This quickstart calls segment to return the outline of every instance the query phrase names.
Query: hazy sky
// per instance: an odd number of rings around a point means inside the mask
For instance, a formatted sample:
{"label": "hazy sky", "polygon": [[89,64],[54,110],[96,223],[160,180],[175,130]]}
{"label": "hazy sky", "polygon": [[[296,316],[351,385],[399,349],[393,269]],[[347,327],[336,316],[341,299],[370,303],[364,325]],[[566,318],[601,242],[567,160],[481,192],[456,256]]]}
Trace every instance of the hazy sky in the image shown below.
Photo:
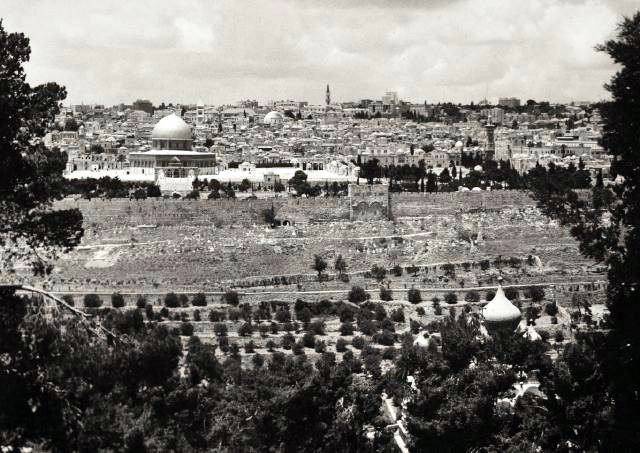
{"label": "hazy sky", "polygon": [[326,83],[331,85],[334,100],[341,101],[380,97],[385,90],[397,91],[402,99],[433,102],[446,99],[458,102],[503,96],[561,101],[601,99],[606,96],[602,86],[616,70],[606,55],[594,51],[593,47],[612,35],[623,13],[629,15],[640,5],[640,0],[258,0],[144,1],[75,0],[1,0],[0,14],[8,31],[22,31],[31,38],[32,56],[27,68],[30,82],[56,81],[67,86],[69,103],[129,103],[140,97],[154,101],[228,103],[243,99],[291,99],[322,103]]}

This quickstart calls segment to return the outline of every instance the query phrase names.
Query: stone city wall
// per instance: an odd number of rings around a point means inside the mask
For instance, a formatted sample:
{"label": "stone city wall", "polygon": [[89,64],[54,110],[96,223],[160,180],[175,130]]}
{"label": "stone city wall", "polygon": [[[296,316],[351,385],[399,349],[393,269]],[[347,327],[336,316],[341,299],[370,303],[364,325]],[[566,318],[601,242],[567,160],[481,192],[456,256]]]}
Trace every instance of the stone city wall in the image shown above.
{"label": "stone city wall", "polygon": [[386,186],[352,186],[349,198],[307,198],[228,200],[184,200],[162,199],[131,200],[127,199],[99,200],[63,200],[56,205],[62,208],[79,208],[83,214],[86,227],[94,223],[135,226],[148,224],[159,225],[177,225],[187,223],[193,225],[249,225],[262,222],[262,211],[274,206],[278,220],[294,223],[321,222],[347,220],[374,220],[386,218],[421,217],[437,214],[447,214],[480,210],[497,211],[507,208],[525,208],[535,206],[535,202],[527,192],[518,191],[428,193],[386,193]]}
{"label": "stone city wall", "polygon": [[478,209],[489,210],[499,210],[516,207],[532,207],[536,205],[535,201],[526,191],[494,191],[492,192],[456,192],[434,193],[395,193],[391,195],[392,214],[394,219],[405,217],[421,217],[434,214],[440,214],[462,211],[470,211]]}
{"label": "stone city wall", "polygon": [[349,220],[349,207],[347,201],[341,198],[291,199],[217,200],[198,200],[194,201],[184,200],[162,199],[131,200],[127,199],[97,200],[66,200],[58,203],[57,207],[62,209],[77,208],[82,212],[86,228],[99,224],[103,228],[117,225],[128,226],[150,225],[165,226],[185,224],[196,225],[250,225],[263,222],[261,212],[274,206],[278,220],[294,222],[319,222]]}

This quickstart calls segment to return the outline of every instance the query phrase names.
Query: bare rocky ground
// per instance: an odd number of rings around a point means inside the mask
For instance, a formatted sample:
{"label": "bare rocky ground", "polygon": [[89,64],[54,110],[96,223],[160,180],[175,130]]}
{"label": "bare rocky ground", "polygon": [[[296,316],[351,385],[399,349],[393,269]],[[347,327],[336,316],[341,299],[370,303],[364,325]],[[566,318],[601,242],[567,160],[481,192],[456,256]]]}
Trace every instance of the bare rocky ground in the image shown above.
{"label": "bare rocky ground", "polygon": [[[497,282],[517,290],[523,312],[531,302],[527,297],[526,286],[539,284],[545,288],[545,299],[537,303],[541,313],[535,327],[553,342],[560,331],[559,341],[570,336],[575,294],[587,292],[595,303],[603,299],[603,286],[597,282],[604,279],[603,271],[580,255],[576,243],[565,230],[541,215],[535,208],[524,206],[487,211],[447,212],[418,217],[404,217],[395,221],[352,222],[341,220],[271,228],[264,224],[242,225],[189,223],[132,226],[126,221],[90,225],[81,247],[62,258],[50,279],[43,284],[52,291],[74,297],[76,306],[81,306],[84,294],[98,293],[108,308],[111,293],[123,293],[128,308],[135,307],[137,298],[144,296],[149,306],[144,317],[181,330],[188,323],[205,342],[222,344],[217,353],[224,355],[225,345],[238,344],[243,356],[270,353],[268,343],[273,341],[272,350],[316,356],[322,350],[338,353],[336,344],[341,337],[358,356],[361,348],[353,345],[353,337],[360,337],[372,347],[388,350],[386,358],[392,357],[401,334],[408,331],[421,336],[435,320],[449,315],[449,309],[478,311]],[[368,290],[373,305],[384,307],[387,316],[377,321],[377,333],[383,332],[382,323],[395,310],[401,310],[404,321],[385,322],[391,336],[385,339],[359,331],[357,322],[353,321],[354,335],[340,335],[340,322],[336,313],[315,314],[310,321],[324,322],[324,332],[297,350],[282,347],[287,327],[296,342],[302,342],[309,324],[298,320],[294,309],[296,299],[317,305],[324,300],[336,305],[346,300],[348,290],[356,285]],[[223,302],[223,293],[234,289],[255,314],[260,302],[281,303],[288,307],[292,321],[290,326],[272,319],[252,319],[253,334],[239,335],[238,330],[247,321],[229,319],[230,312],[237,310]],[[207,306],[163,309],[164,295],[169,292],[185,294],[190,301],[198,291],[206,294]],[[339,253],[347,261],[347,278],[339,279],[331,266]],[[311,268],[315,254],[327,260],[328,268],[321,280]],[[424,301],[416,305],[407,302],[407,290],[418,287]],[[388,269],[381,282],[368,274],[374,264]],[[554,318],[544,313],[544,305],[555,301],[561,310]],[[378,296],[381,286],[391,289],[392,301],[381,301]],[[465,296],[478,287],[480,302],[466,303]],[[214,333],[215,324],[226,324],[226,341]],[[454,291],[459,302],[451,305],[444,302],[445,294]],[[210,312],[224,313],[224,319],[210,320]],[[398,277],[390,271],[397,264],[403,269]],[[433,297],[440,299],[440,309],[434,308]],[[244,350],[250,341],[254,352]]]}

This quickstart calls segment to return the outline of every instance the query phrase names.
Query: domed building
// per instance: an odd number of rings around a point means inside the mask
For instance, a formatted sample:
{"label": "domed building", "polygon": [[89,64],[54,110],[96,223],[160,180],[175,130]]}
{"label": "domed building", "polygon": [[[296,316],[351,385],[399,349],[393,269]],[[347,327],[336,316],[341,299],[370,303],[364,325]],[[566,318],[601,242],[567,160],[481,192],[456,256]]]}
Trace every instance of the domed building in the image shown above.
{"label": "domed building", "polygon": [[489,333],[500,332],[511,333],[515,331],[519,324],[522,316],[521,311],[507,299],[501,286],[499,286],[493,299],[482,309],[482,313],[486,327]]}
{"label": "domed building", "polygon": [[275,125],[281,125],[284,121],[284,116],[282,113],[275,111],[269,111],[271,112],[267,113],[263,119],[263,124],[272,126]]}
{"label": "domed building", "polygon": [[200,152],[192,150],[193,140],[191,127],[181,118],[174,113],[161,119],[154,127],[151,134],[151,151],[133,152],[129,154],[130,166],[134,168],[147,168],[154,169],[157,178],[159,172],[162,171],[164,177],[182,178],[196,176],[200,173],[213,173],[216,162],[214,153],[206,152]]}

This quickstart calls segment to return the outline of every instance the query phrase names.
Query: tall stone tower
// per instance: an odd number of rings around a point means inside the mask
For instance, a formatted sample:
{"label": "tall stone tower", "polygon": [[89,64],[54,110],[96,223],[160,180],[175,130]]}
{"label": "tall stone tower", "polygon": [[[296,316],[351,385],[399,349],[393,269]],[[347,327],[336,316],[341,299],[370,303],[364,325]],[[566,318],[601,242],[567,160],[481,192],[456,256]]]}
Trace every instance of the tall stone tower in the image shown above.
{"label": "tall stone tower", "polygon": [[494,133],[496,126],[492,121],[490,114],[489,116],[485,127],[487,138],[487,148],[485,152],[485,156],[486,160],[495,160],[495,140]]}
{"label": "tall stone tower", "polygon": [[331,97],[329,84],[327,84],[326,91],[326,99],[325,97],[326,107],[328,108],[331,102]]}

